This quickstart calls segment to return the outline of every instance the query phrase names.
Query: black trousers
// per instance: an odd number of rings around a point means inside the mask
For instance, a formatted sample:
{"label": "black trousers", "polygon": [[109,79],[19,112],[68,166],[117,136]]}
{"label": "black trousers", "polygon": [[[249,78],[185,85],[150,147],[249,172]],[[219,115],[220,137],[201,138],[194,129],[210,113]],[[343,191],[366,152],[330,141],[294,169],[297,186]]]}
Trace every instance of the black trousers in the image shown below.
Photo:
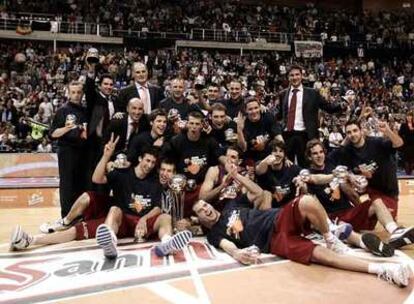
{"label": "black trousers", "polygon": [[305,155],[306,144],[308,140],[308,134],[304,131],[287,131],[283,133],[283,137],[285,141],[286,145],[286,156],[293,162],[295,162],[295,157],[299,166],[303,168],[306,166],[307,162]]}
{"label": "black trousers", "polygon": [[87,179],[88,171],[86,166],[87,162],[86,153],[85,149],[80,147],[63,146],[59,146],[57,154],[58,156],[59,176],[60,180],[59,188],[61,209],[61,214],[62,218],[66,216],[76,200],[87,188]]}

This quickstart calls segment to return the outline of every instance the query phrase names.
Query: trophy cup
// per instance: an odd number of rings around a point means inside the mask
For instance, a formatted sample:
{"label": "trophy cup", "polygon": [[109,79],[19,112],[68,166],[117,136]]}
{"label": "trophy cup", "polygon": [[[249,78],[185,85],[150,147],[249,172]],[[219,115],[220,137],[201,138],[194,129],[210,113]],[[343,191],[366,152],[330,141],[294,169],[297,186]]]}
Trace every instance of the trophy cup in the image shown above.
{"label": "trophy cup", "polygon": [[365,176],[360,175],[350,174],[350,179],[352,184],[355,188],[355,190],[359,193],[364,193],[366,190],[367,185],[368,187],[368,182]]}
{"label": "trophy cup", "polygon": [[67,126],[73,128],[76,126],[76,116],[72,114],[68,114],[66,117],[65,124]]}
{"label": "trophy cup", "polygon": [[116,160],[114,162],[115,167],[119,169],[127,168],[127,156],[125,154],[121,153],[120,153],[116,156]]}
{"label": "trophy cup", "polygon": [[187,181],[186,177],[181,174],[175,174],[169,182],[169,186],[172,191],[172,197],[171,204],[172,202],[170,213],[171,211],[172,224],[173,230],[176,231],[176,222],[184,218],[184,200],[185,192],[184,192]]}
{"label": "trophy cup", "polygon": [[99,53],[97,49],[95,48],[89,48],[86,57],[86,62],[89,64],[95,64],[99,63]]}

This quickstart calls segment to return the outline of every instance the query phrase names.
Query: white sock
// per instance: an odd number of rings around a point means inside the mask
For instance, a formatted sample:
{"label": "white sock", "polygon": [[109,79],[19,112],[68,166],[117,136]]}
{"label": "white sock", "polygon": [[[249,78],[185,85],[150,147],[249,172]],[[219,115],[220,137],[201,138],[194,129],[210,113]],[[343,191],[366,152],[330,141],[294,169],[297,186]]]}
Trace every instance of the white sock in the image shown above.
{"label": "white sock", "polygon": [[69,223],[69,222],[65,216],[62,220],[63,220],[63,224],[66,225],[70,224]]}
{"label": "white sock", "polygon": [[385,225],[385,229],[391,234],[398,228],[398,226],[396,222],[393,221]]}
{"label": "white sock", "polygon": [[164,243],[171,239],[171,236],[167,234],[161,237],[161,242]]}
{"label": "white sock", "polygon": [[374,274],[378,274],[382,272],[382,268],[383,268],[381,263],[369,263],[368,266],[368,273]]}
{"label": "white sock", "polygon": [[360,248],[364,249],[368,249],[367,248],[364,243],[363,244],[362,237],[359,242],[359,244]]}
{"label": "white sock", "polygon": [[336,237],[333,233],[329,232],[328,232],[323,235],[326,242],[327,243],[332,243],[336,241]]}

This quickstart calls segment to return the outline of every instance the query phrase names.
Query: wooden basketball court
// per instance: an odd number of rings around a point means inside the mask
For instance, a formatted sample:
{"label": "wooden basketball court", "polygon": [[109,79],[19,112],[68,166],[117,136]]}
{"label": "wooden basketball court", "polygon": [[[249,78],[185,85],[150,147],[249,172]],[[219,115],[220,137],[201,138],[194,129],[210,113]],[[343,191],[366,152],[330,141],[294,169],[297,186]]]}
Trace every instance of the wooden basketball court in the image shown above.
{"label": "wooden basketball court", "polygon": [[[190,303],[361,303],[414,303],[413,284],[406,288],[399,288],[378,279],[373,275],[356,273],[334,269],[317,265],[305,266],[268,255],[263,256],[261,264],[247,267],[242,266],[222,252],[217,252],[204,243],[204,239],[199,239],[192,243],[189,250],[179,256],[161,261],[154,259],[149,252],[150,245],[144,244],[134,244],[129,240],[123,240],[120,245],[120,253],[129,257],[115,265],[108,265],[93,240],[50,246],[17,253],[8,253],[8,240],[11,229],[17,224],[22,225],[27,232],[38,233],[38,227],[46,219],[56,219],[59,215],[59,209],[55,207],[45,208],[2,208],[0,214],[0,303],[90,303],[94,301],[100,303]],[[400,198],[399,223],[408,226],[414,223],[413,194],[402,186],[403,193]],[[414,245],[389,260],[408,260],[413,266]],[[378,228],[379,235],[386,236],[385,232]],[[86,263],[91,263],[90,269],[85,271]],[[59,265],[52,264],[51,260],[58,260]],[[367,258],[375,260],[373,256],[363,255]],[[44,277],[39,276],[41,272],[48,274]],[[27,283],[28,277],[35,281]]]}

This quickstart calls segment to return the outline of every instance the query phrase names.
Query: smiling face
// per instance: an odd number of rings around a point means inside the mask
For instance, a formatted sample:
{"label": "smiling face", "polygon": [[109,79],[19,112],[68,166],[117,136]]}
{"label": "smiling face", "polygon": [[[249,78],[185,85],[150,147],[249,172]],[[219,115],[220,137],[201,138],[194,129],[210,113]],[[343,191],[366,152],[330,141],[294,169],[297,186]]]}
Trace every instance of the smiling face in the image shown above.
{"label": "smiling face", "polygon": [[138,160],[140,160],[139,165],[138,165],[144,174],[147,175],[152,171],[155,166],[157,159],[154,155],[150,154],[144,154],[144,156],[143,157]]}
{"label": "smiling face", "polygon": [[209,100],[217,100],[219,97],[219,88],[215,86],[209,86],[207,92],[207,96]]}
{"label": "smiling face", "polygon": [[171,84],[171,92],[174,99],[181,99],[184,95],[185,87],[184,85],[184,81],[180,79],[174,79]]}
{"label": "smiling face", "polygon": [[101,83],[100,85],[100,89],[103,94],[109,96],[107,95],[111,95],[113,91],[113,80],[110,78],[104,78]]}
{"label": "smiling face", "polygon": [[261,116],[261,110],[258,101],[254,100],[249,102],[246,104],[246,111],[247,117],[251,122],[255,122],[260,120]]}
{"label": "smiling face", "polygon": [[175,166],[174,164],[166,163],[162,162],[160,166],[159,175],[159,181],[162,186],[165,187],[167,186],[170,180],[175,173]]}
{"label": "smiling face", "polygon": [[144,106],[142,101],[138,98],[132,98],[129,102],[127,107],[127,111],[129,115],[133,121],[139,121],[144,112]]}
{"label": "smiling face", "polygon": [[166,129],[167,125],[167,117],[164,115],[158,115],[151,123],[152,128],[152,132],[158,137],[163,135]]}
{"label": "smiling face", "polygon": [[200,221],[200,223],[208,228],[212,227],[218,220],[220,215],[220,213],[216,210],[215,210],[213,206],[206,202],[202,200],[199,200],[194,204],[193,209]]}
{"label": "smiling face", "polygon": [[295,87],[296,88],[300,86],[302,82],[302,71],[299,69],[292,69],[289,73],[288,78],[291,86]]}
{"label": "smiling face", "polygon": [[226,120],[226,115],[225,111],[221,110],[213,110],[211,116],[211,118],[212,124],[215,129],[219,129],[219,130],[223,128],[225,124]]}
{"label": "smiling face", "polygon": [[230,83],[230,95],[231,99],[238,99],[241,95],[241,91],[242,87],[240,82],[236,82],[234,81]]}
{"label": "smiling face", "polygon": [[358,125],[354,124],[349,124],[351,125],[347,125],[345,129],[346,135],[352,144],[353,145],[356,147],[360,147],[364,144],[364,140],[363,136],[362,131]]}
{"label": "smiling face", "polygon": [[318,169],[323,169],[324,167],[325,157],[325,153],[324,148],[319,144],[317,144],[311,148],[310,151],[309,159],[311,163],[311,167],[312,166]]}
{"label": "smiling face", "polygon": [[275,158],[274,162],[272,163],[272,167],[279,167],[283,165],[284,160],[285,156],[285,152],[282,148],[278,147],[275,147],[273,151],[272,150],[272,154]]}

